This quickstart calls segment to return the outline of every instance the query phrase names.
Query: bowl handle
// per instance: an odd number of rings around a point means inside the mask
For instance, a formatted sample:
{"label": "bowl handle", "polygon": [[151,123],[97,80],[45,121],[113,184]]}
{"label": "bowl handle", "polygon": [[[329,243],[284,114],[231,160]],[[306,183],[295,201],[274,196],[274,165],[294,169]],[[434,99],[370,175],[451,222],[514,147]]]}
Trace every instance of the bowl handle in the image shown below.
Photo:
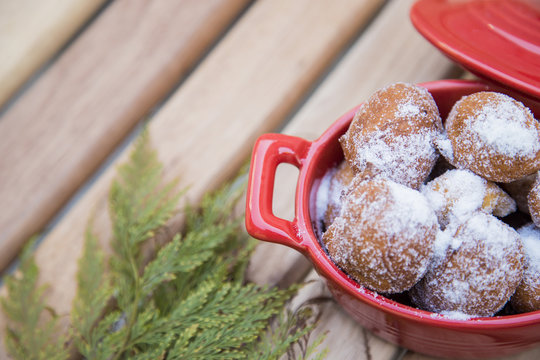
{"label": "bowl handle", "polygon": [[251,161],[250,174],[247,193],[246,216],[246,229],[250,235],[261,240],[282,244],[293,248],[302,252],[301,238],[297,235],[297,219],[290,221],[276,217],[272,212],[273,195],[275,176],[278,165],[282,163],[287,163],[295,166],[300,170],[303,165],[312,142],[297,137],[281,134],[265,134],[260,137],[255,144]]}

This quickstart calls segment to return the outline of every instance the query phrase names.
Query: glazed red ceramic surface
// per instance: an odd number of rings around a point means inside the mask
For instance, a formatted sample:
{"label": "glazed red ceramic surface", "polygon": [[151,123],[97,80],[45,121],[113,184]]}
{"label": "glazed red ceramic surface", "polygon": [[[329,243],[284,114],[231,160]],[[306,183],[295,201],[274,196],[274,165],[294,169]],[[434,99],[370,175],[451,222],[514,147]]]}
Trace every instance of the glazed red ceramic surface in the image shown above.
{"label": "glazed red ceramic surface", "polygon": [[420,0],[411,8],[411,19],[417,30],[433,44],[452,59],[477,75],[531,95],[536,98],[540,98],[540,0]]}
{"label": "glazed red ceramic surface", "polygon": [[[249,233],[256,238],[289,246],[304,254],[327,283],[336,300],[361,324],[383,338],[410,349],[420,352],[438,356],[471,358],[501,356],[517,352],[540,342],[540,311],[517,315],[461,320],[451,319],[404,305],[377,294],[360,286],[334,265],[319,242],[319,226],[315,212],[315,195],[324,173],[344,160],[338,139],[347,129],[358,106],[341,117],[318,139],[312,142],[296,137],[279,134],[267,134],[260,137],[254,147],[248,187],[246,218],[246,226]],[[454,80],[442,80],[423,84],[432,94],[444,119],[454,103],[464,95],[483,90],[492,90],[504,92],[522,101],[531,108],[536,117],[540,117],[540,102],[524,98],[517,94],[478,82]],[[297,185],[294,220],[290,221],[276,217],[272,211],[274,181],[277,167],[282,163],[288,163],[298,167],[300,172]]]}

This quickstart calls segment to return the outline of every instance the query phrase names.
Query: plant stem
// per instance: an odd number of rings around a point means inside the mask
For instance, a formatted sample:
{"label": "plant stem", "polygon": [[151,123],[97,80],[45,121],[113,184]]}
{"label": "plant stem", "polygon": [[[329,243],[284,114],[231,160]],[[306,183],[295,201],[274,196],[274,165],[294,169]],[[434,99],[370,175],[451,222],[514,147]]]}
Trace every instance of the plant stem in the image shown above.
{"label": "plant stem", "polygon": [[[137,265],[134,257],[132,252],[128,248],[127,254],[129,254],[129,262],[130,262],[133,279],[134,280],[135,296],[133,300],[132,309],[129,315],[129,319],[125,326],[127,327],[126,334],[122,346],[113,358],[113,360],[118,360],[127,349],[131,339],[131,335],[132,329],[137,319],[139,310],[139,303],[141,294],[141,290],[139,274]],[[129,242],[125,240],[124,245],[128,247]]]}

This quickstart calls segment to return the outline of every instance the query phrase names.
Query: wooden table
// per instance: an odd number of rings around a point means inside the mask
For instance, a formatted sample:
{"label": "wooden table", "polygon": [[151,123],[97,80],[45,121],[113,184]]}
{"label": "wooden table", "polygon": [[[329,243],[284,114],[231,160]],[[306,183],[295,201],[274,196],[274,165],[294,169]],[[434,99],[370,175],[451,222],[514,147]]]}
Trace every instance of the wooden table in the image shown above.
{"label": "wooden table", "polygon": [[[351,0],[185,0],[171,1],[118,0],[9,0],[0,2],[0,166],[0,268],[4,272],[29,237],[38,231],[43,235],[35,256],[41,269],[41,281],[52,285],[47,296],[60,314],[69,312],[75,289],[75,274],[87,221],[91,216],[100,239],[107,239],[110,234],[106,202],[108,187],[116,172],[116,164],[123,162],[141,125],[147,118],[152,142],[164,164],[167,178],[180,177],[183,185],[190,185],[189,200],[194,203],[237,171],[247,159],[255,139],[264,132],[279,131],[313,140],[341,114],[364,100],[376,90],[394,81],[419,82],[466,75],[418,34],[411,25],[407,13],[413,1]],[[429,359],[378,339],[351,320],[334,301],[322,306],[323,316],[317,331],[329,331],[324,345],[329,349],[328,359]],[[284,285],[312,278],[317,280],[302,290],[299,299],[327,293],[323,284],[311,270],[309,263],[298,253],[281,246],[261,243],[253,256],[248,277],[259,284]],[[277,216],[292,218],[296,169],[279,167],[274,209]],[[540,359],[539,348],[506,359]],[[6,357],[2,342],[0,358]],[[0,317],[2,329],[6,319]]]}

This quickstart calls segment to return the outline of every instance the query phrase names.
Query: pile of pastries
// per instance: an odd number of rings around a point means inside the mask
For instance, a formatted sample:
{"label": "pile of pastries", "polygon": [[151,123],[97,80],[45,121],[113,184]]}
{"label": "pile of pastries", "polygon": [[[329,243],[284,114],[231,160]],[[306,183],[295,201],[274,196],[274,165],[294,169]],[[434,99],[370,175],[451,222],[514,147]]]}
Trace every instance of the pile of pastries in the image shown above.
{"label": "pile of pastries", "polygon": [[340,138],[345,160],[325,175],[318,190],[317,210],[323,229],[321,241],[333,262],[362,286],[388,296],[405,294],[413,306],[440,314],[462,318],[494,316],[502,311],[516,313],[540,310],[540,175],[540,124],[526,106],[509,96],[494,92],[480,92],[465,96],[456,103],[443,123],[434,99],[426,89],[412,84],[396,83],[376,92],[356,113],[347,132]]}

